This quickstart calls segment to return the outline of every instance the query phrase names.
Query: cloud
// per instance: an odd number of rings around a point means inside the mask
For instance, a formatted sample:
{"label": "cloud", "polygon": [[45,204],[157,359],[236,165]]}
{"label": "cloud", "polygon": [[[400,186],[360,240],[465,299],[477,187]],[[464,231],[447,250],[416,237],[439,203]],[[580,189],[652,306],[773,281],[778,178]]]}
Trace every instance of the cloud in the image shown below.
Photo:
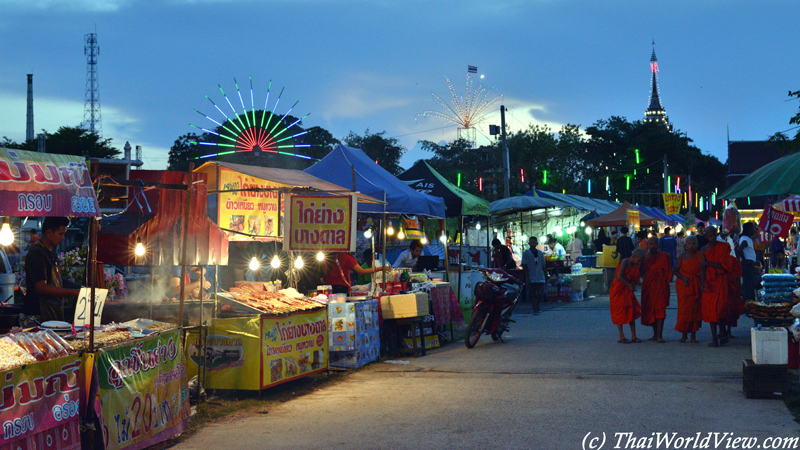
{"label": "cloud", "polygon": [[331,89],[328,98],[323,100],[324,108],[323,119],[328,120],[363,118],[389,110],[407,107],[419,103],[418,100],[402,92],[409,83],[407,79],[396,77],[388,77],[370,73],[362,73],[340,80],[335,89]]}
{"label": "cloud", "polygon": [[6,12],[47,12],[48,14],[59,11],[86,12],[115,12],[132,3],[132,0],[72,0],[68,1],[58,0],[4,0],[3,7]]}

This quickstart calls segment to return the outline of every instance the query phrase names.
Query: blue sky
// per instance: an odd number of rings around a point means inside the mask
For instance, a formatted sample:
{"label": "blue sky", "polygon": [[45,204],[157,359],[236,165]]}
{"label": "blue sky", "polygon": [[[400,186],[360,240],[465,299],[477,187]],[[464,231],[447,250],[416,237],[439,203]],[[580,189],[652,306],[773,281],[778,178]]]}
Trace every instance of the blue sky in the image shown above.
{"label": "blue sky", "polygon": [[[563,123],[579,124],[583,128],[614,115],[640,120],[648,105],[650,89],[649,62],[653,39],[660,66],[659,83],[662,102],[675,128],[686,133],[702,151],[726,161],[728,132],[731,140],[761,140],[778,131],[790,129],[789,118],[797,112],[798,101],[787,101],[789,90],[800,90],[797,19],[800,15],[800,2],[719,0],[656,2],[629,1],[507,0],[484,1],[170,0],[156,2],[137,0],[2,0],[3,13],[0,17],[0,136],[24,141],[26,118],[26,74],[34,73],[35,129],[53,132],[61,125],[78,125],[83,119],[86,77],[83,35],[96,31],[100,47],[98,71],[103,132],[119,149],[127,141],[144,148],[145,168],[165,169],[168,149],[177,137],[193,130],[188,124],[209,125],[194,110],[212,112],[205,94],[220,104],[219,84],[231,95],[235,77],[242,86],[253,77],[256,103],[263,106],[268,81],[272,80],[271,109],[275,93],[286,88],[276,113],[284,113],[299,99],[292,115],[310,114],[303,125],[324,127],[340,139],[352,131],[385,132],[410,150],[401,162],[404,167],[430,155],[414,148],[418,140],[449,141],[456,137],[456,129],[429,118],[414,119],[416,114],[436,107],[431,94],[449,97],[445,76],[449,76],[459,93],[463,93],[467,65],[477,65],[486,87],[496,86],[509,110],[506,121],[512,130],[526,129],[529,123],[547,124],[557,131]],[[497,113],[478,129],[478,144],[488,142],[488,123],[500,124]]]}

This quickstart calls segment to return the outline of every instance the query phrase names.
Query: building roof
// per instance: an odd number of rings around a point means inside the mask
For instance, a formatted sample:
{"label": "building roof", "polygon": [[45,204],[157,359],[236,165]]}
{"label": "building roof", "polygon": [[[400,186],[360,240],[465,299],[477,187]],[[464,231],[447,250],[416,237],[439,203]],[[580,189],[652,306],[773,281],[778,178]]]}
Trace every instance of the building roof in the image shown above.
{"label": "building roof", "polygon": [[787,155],[787,153],[781,151],[780,147],[775,143],[767,141],[728,141],[728,177],[740,176],[744,176],[769,163]]}

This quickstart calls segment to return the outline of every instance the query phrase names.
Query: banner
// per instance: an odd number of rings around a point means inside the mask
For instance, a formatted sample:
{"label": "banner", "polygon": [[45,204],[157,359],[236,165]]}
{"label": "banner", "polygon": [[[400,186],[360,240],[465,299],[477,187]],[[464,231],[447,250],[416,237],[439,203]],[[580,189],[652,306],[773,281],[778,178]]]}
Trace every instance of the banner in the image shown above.
{"label": "banner", "polygon": [[98,352],[96,365],[99,379],[99,390],[102,404],[103,436],[106,449],[119,449],[129,447],[133,449],[145,448],[180,433],[190,417],[186,368],[180,350],[180,336],[178,328],[107,349]]}
{"label": "banner", "polygon": [[665,207],[665,211],[667,215],[680,213],[681,203],[683,198],[682,194],[674,193],[662,193]]}
{"label": "banner", "polygon": [[788,237],[793,220],[793,214],[778,211],[768,204],[764,210],[759,221],[758,227],[765,232],[783,238]]}
{"label": "banner", "polygon": [[628,227],[632,230],[636,230],[640,229],[640,211],[633,209],[629,209],[627,212],[627,221]]}
{"label": "banner", "polygon": [[74,355],[30,364],[0,373],[2,400],[0,408],[0,422],[2,422],[2,438],[0,444],[3,448],[12,443],[14,448],[49,448],[41,445],[43,440],[51,442],[50,447],[67,449],[80,448],[79,419],[85,408],[85,396],[82,366],[83,362],[80,356]]}
{"label": "banner", "polygon": [[261,324],[260,316],[223,319],[215,319],[209,327],[205,355],[197,332],[190,332],[186,338],[187,371],[190,378],[197,374],[204,355],[206,367],[206,389],[229,389],[260,390],[260,381],[261,348],[260,344]]}
{"label": "banner", "polygon": [[357,209],[355,196],[308,195],[288,195],[286,199],[288,224],[287,231],[284,236],[284,251],[310,251],[351,252],[355,250],[356,213]]}
{"label": "banner", "polygon": [[261,315],[262,359],[261,389],[294,379],[300,378],[313,373],[328,370],[328,343],[327,308],[321,308],[316,310],[297,312],[285,317]]}
{"label": "banner", "polygon": [[83,157],[42,153],[0,148],[0,216],[36,216],[93,217],[100,215],[99,207],[89,171]]}
{"label": "banner", "polygon": [[402,219],[403,228],[404,228],[407,239],[411,240],[414,239],[420,240],[425,236],[423,232],[423,226],[421,221],[415,216],[403,216]]}
{"label": "banner", "polygon": [[239,192],[223,192],[218,195],[218,226],[227,231],[229,241],[248,241],[280,236],[282,228],[279,219],[278,192],[274,190],[268,191],[240,191],[249,188],[272,189],[291,187],[286,185],[242,174],[220,166],[219,185],[222,191],[236,190]]}

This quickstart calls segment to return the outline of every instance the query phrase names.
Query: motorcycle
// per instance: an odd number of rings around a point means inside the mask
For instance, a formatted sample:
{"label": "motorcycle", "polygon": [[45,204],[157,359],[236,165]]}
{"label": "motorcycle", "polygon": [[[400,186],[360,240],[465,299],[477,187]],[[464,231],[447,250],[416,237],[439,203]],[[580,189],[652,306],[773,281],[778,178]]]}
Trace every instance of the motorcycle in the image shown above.
{"label": "motorcycle", "polygon": [[486,280],[475,284],[475,305],[472,313],[472,317],[466,330],[465,342],[466,348],[472,348],[476,345],[482,334],[491,335],[493,341],[505,342],[502,337],[503,333],[509,330],[509,324],[516,321],[511,319],[511,315],[516,306],[524,287],[523,283],[501,269],[495,269],[491,271],[487,270],[483,271]]}

